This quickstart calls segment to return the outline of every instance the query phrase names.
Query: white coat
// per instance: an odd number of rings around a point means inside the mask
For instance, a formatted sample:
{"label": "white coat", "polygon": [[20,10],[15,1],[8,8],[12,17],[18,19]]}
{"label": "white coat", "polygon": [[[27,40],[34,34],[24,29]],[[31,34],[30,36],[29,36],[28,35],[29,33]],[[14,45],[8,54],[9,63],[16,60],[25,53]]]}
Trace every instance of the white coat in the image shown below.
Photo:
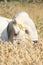
{"label": "white coat", "polygon": [[[22,11],[21,11],[19,12],[18,12],[14,15],[13,20],[14,18],[17,22],[18,23],[24,27],[22,28],[26,28],[24,29],[28,30],[29,34],[28,32],[28,35],[31,39],[33,41],[38,41],[38,35],[35,24],[34,23],[34,22],[29,16],[26,12]],[[22,32],[21,33],[22,35]]]}

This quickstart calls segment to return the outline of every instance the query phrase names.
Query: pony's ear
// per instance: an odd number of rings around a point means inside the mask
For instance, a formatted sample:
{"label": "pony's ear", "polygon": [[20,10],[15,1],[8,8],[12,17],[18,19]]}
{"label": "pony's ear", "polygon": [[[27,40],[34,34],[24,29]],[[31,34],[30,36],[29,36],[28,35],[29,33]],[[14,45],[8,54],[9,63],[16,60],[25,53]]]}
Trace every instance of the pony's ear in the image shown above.
{"label": "pony's ear", "polygon": [[10,22],[7,27],[7,29],[8,39],[9,41],[13,42],[14,31],[12,22]]}
{"label": "pony's ear", "polygon": [[15,24],[17,24],[16,20],[12,20],[13,24],[17,25]]}

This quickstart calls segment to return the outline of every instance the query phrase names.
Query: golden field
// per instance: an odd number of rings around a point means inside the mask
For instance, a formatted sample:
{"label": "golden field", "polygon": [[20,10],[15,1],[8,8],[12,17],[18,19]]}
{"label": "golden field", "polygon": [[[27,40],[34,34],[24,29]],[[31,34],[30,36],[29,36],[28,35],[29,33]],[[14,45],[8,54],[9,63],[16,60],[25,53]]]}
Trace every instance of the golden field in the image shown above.
{"label": "golden field", "polygon": [[43,3],[27,3],[23,4],[19,3],[9,3],[11,2],[4,4],[6,3],[0,3],[0,16],[9,17],[7,18],[12,18],[12,17],[17,11],[22,10],[26,11],[33,20],[36,26],[38,33],[39,39],[38,43],[34,44],[33,45],[29,39],[28,42],[28,43],[21,42],[20,44],[13,44],[9,42],[5,42],[1,40],[0,41],[0,65],[43,65]]}

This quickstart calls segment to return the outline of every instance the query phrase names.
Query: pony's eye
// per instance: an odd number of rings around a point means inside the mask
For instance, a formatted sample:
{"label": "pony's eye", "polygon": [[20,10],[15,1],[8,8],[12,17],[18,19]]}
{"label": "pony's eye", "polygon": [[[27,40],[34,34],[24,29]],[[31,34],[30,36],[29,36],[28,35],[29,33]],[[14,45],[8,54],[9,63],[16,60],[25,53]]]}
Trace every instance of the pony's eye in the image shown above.
{"label": "pony's eye", "polygon": [[26,28],[25,33],[28,34],[29,34],[28,30]]}

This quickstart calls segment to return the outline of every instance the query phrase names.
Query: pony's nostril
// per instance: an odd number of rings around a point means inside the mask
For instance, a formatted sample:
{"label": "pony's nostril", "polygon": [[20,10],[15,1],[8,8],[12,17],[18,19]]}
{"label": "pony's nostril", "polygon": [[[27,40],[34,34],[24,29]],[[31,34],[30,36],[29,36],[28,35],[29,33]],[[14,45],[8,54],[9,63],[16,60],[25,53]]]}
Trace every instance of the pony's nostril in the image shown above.
{"label": "pony's nostril", "polygon": [[39,41],[34,41],[32,42],[37,43]]}

